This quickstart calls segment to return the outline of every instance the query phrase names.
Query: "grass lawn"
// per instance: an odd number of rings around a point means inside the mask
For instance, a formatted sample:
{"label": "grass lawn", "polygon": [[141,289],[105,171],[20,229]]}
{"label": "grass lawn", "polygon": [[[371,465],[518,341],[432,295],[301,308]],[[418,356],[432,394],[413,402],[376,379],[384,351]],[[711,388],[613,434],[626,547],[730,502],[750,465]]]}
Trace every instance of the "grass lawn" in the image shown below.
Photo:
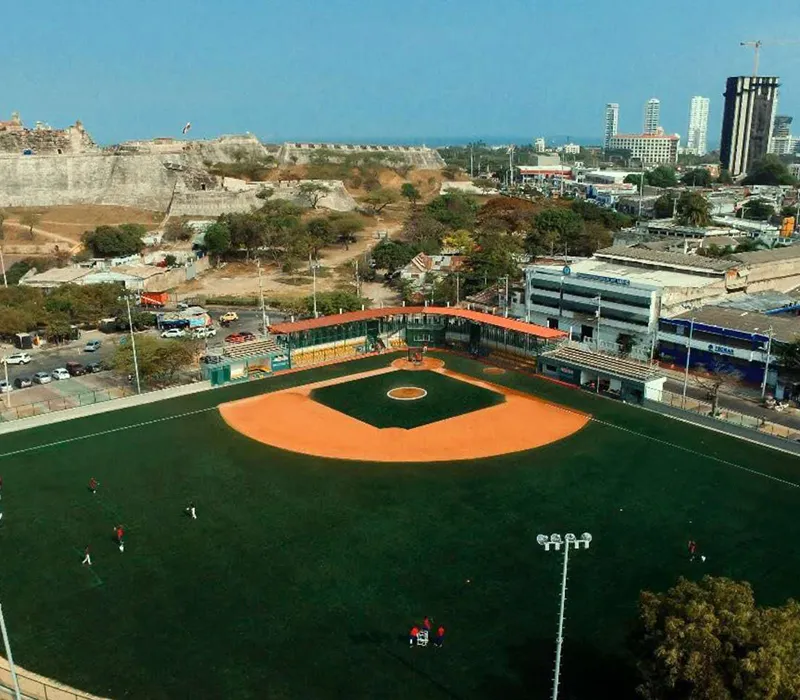
{"label": "grass lawn", "polygon": [[[624,644],[641,588],[665,589],[680,575],[698,577],[707,573],[752,581],[759,603],[777,603],[799,594],[797,537],[800,488],[800,463],[796,458],[514,372],[490,379],[593,414],[598,419],[572,437],[536,450],[472,462],[375,464],[318,459],[272,449],[229,430],[214,408],[223,401],[387,365],[385,355],[3,436],[0,442],[3,520],[0,529],[0,594],[17,664],[87,691],[118,698],[549,698],[562,557],[535,544],[539,532],[592,532],[592,548],[571,555],[561,698],[629,697],[633,682]],[[448,629],[445,649],[408,649],[407,630],[427,614]],[[449,368],[486,379],[479,363],[444,355]],[[708,561],[689,563],[684,550],[688,539],[695,539]],[[125,553],[117,551],[111,528],[120,521],[127,529]],[[80,567],[82,549],[92,546],[94,567]],[[196,522],[182,514],[190,499],[198,506]],[[92,475],[102,483],[94,497],[86,487]]]}
{"label": "grass lawn", "polygon": [[[435,422],[499,404],[505,400],[502,394],[431,371],[404,371],[400,370],[312,390],[311,397],[318,402],[377,428],[397,427],[408,429]],[[402,387],[413,387],[423,389],[428,394],[417,400],[398,400],[388,397],[387,392]]]}

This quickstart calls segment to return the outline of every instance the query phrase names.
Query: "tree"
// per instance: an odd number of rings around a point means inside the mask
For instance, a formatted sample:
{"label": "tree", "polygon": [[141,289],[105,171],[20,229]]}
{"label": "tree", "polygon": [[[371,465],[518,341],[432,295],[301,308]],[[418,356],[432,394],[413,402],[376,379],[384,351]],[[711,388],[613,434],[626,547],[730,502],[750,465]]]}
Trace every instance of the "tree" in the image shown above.
{"label": "tree", "polygon": [[408,243],[401,241],[396,241],[389,239],[384,239],[377,244],[371,251],[372,258],[377,269],[384,269],[392,273],[408,264],[419,252],[417,248]]}
{"label": "tree", "polygon": [[19,220],[21,225],[28,227],[29,238],[32,240],[34,237],[34,232],[33,230],[39,223],[42,217],[36,212],[28,210],[22,213]]}
{"label": "tree", "polygon": [[195,232],[193,228],[186,222],[179,218],[170,218],[165,228],[163,238],[167,241],[187,241],[191,239]]}
{"label": "tree", "polygon": [[733,185],[733,179],[729,171],[725,169],[721,169],[717,182],[724,185]]}
{"label": "tree", "polygon": [[688,186],[699,187],[710,187],[712,183],[712,178],[710,172],[704,168],[696,168],[686,172],[681,179],[682,183]]}
{"label": "tree", "polygon": [[144,246],[141,236],[129,229],[104,225],[98,227],[93,231],[88,231],[83,234],[82,240],[87,249],[89,249],[94,257],[103,258],[127,256],[141,252]]}
{"label": "tree", "polygon": [[584,228],[583,221],[580,215],[569,209],[557,208],[550,208],[542,211],[536,215],[533,224],[533,228],[526,237],[526,248],[530,254],[535,255],[552,252],[556,248],[561,252],[565,248],[569,251],[575,252],[579,238]]}
{"label": "tree", "polygon": [[[138,336],[136,340],[137,359],[140,379],[146,383],[162,386],[173,382],[176,374],[194,363],[198,350],[197,344],[187,340],[166,340],[151,336]],[[113,357],[112,362],[114,369],[125,375],[130,375],[134,373],[132,347],[130,343],[118,346]]]}
{"label": "tree", "polygon": [[269,199],[274,193],[274,188],[270,187],[262,186],[256,194],[256,198],[263,200]]}
{"label": "tree", "polygon": [[478,211],[476,217],[476,225],[483,230],[493,230],[513,233],[527,231],[532,227],[534,219],[539,210],[538,206],[530,201],[513,197],[498,196],[490,198]]}
{"label": "tree", "polygon": [[656,219],[672,218],[675,211],[675,205],[678,197],[673,193],[666,193],[659,196],[654,205],[654,215]]}
{"label": "tree", "polygon": [[711,209],[711,205],[707,198],[698,192],[692,191],[683,191],[677,201],[676,210],[676,219],[679,224],[687,226],[698,227],[708,227],[712,222]]}
{"label": "tree", "polygon": [[472,181],[475,186],[480,189],[484,196],[496,188],[495,182],[493,180],[486,178],[477,178]]}
{"label": "tree", "polygon": [[407,182],[402,184],[400,192],[402,197],[406,199],[411,203],[412,207],[416,207],[416,204],[422,196],[416,187],[411,183]]}
{"label": "tree", "polygon": [[305,227],[311,251],[316,258],[319,250],[324,247],[330,245],[336,241],[336,236],[330,222],[327,218],[315,218],[306,222]]}
{"label": "tree", "polygon": [[765,221],[769,219],[775,214],[775,207],[767,201],[761,198],[754,198],[746,202],[743,206],[743,214],[745,219],[754,220]]}
{"label": "tree", "polygon": [[473,236],[467,229],[460,229],[446,235],[443,239],[442,243],[444,248],[457,251],[462,254],[468,254],[474,251],[477,245]]}
{"label": "tree", "polygon": [[364,221],[356,214],[345,212],[336,212],[330,215],[328,219],[334,239],[348,250],[350,244],[356,241],[356,233],[364,229]]}
{"label": "tree", "polygon": [[425,212],[434,219],[450,229],[471,229],[475,226],[478,204],[472,196],[458,191],[454,191],[437,196],[426,205]]}
{"label": "tree", "polygon": [[800,337],[791,342],[776,344],[776,354],[778,358],[778,363],[782,368],[786,369],[789,374],[795,377],[800,375]]}
{"label": "tree", "polygon": [[316,209],[321,199],[331,191],[329,187],[324,183],[312,181],[306,181],[301,183],[298,190],[300,197],[306,200],[312,209]]}
{"label": "tree", "polygon": [[711,416],[717,416],[719,412],[718,406],[720,395],[723,389],[735,389],[742,382],[742,374],[720,360],[715,360],[708,364],[699,366],[703,373],[692,375],[693,383],[707,392],[707,397],[711,402]]}
{"label": "tree", "polygon": [[790,173],[787,167],[778,156],[772,154],[768,154],[753,162],[750,167],[746,176],[742,183],[746,185],[768,185],[772,186],[789,185],[794,185],[797,181]]}
{"label": "tree", "polygon": [[177,263],[177,257],[172,254],[167,254],[164,259],[165,265],[169,268],[175,267]]}
{"label": "tree", "polygon": [[441,248],[441,243],[448,230],[442,224],[423,211],[413,211],[404,224],[403,235],[408,241],[422,252],[429,254],[437,253]]}
{"label": "tree", "polygon": [[[321,292],[317,294],[317,310],[320,315],[327,315],[338,314],[340,310],[347,311],[353,311],[360,310],[364,306],[369,306],[369,300],[347,291],[333,291],[331,292]],[[304,299],[307,313],[313,313],[313,296],[309,296]]]}
{"label": "tree", "polygon": [[204,247],[214,260],[218,262],[231,248],[231,234],[228,225],[223,221],[218,221],[208,227],[205,232],[204,239]]}
{"label": "tree", "polygon": [[362,200],[370,209],[373,214],[378,214],[389,205],[398,202],[400,197],[397,191],[390,188],[381,187],[368,193]]}
{"label": "tree", "polygon": [[631,173],[626,175],[623,181],[624,183],[633,184],[637,187],[637,192],[642,193],[643,186],[647,181],[646,177],[643,177],[643,173]]}
{"label": "tree", "polygon": [[666,188],[678,185],[677,180],[676,171],[670,167],[665,165],[661,165],[645,173],[645,182],[652,187]]}
{"label": "tree", "polygon": [[640,682],[636,692],[647,700],[784,700],[800,697],[800,657],[796,651],[800,643],[800,605],[791,599],[780,607],[764,608],[756,606],[752,588],[748,583],[706,576],[699,583],[682,578],[665,593],[641,592],[638,625],[633,637]]}
{"label": "tree", "polygon": [[477,241],[478,247],[467,258],[465,266],[466,272],[462,297],[485,288],[486,284],[492,283],[503,277],[508,276],[512,279],[518,278],[520,272],[517,257],[521,254],[522,250],[518,240],[512,235],[495,232],[479,234]]}

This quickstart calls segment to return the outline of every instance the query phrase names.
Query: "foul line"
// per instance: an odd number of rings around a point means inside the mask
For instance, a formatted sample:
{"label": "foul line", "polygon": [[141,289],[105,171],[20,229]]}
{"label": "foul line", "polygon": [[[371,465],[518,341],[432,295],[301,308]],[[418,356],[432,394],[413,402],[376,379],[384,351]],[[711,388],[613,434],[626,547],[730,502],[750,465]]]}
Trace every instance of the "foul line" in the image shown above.
{"label": "foul line", "polygon": [[790,481],[731,462],[727,460],[674,443],[647,435],[633,430],[604,421],[598,419],[592,418],[593,422],[609,427],[667,446],[729,466],[794,488],[800,488],[800,484]]}
{"label": "foul line", "polygon": [[3,453],[0,453],[0,458],[14,456],[35,451],[41,449],[58,446],[124,431],[127,430],[146,426],[199,414],[210,411],[217,410],[217,405],[205,408],[165,417],[117,427],[106,430],[56,441],[33,446]]}

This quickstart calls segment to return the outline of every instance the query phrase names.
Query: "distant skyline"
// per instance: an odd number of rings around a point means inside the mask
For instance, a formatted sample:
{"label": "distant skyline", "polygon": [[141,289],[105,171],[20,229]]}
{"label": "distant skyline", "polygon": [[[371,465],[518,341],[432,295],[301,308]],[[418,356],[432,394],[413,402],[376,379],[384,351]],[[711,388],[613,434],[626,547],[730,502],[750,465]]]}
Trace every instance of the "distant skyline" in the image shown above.
{"label": "distant skyline", "polygon": [[0,120],[18,110],[28,126],[40,119],[59,129],[80,119],[99,143],[177,135],[188,120],[193,124],[190,139],[251,131],[264,141],[307,140],[455,143],[481,139],[492,143],[572,136],[573,141],[601,143],[606,103],[620,103],[619,132],[641,132],[644,105],[651,96],[661,100],[661,124],[668,133],[680,133],[685,144],[691,96],[710,97],[708,146],[718,145],[725,78],[752,73],[753,51],[738,42],[762,39],[759,74],[780,76],[782,85],[779,112],[800,118],[800,44],[769,44],[793,38],[800,23],[798,0],[771,0],[768,5],[742,0],[677,0],[659,10],[658,22],[630,0],[608,0],[600,5],[509,0],[491,9],[477,0],[408,0],[400,5],[383,0],[331,0],[327,3],[227,0],[224,4],[201,0],[140,1],[123,4],[86,0],[65,7],[55,0],[39,0],[34,8],[18,2],[4,7],[4,25],[10,28],[0,45],[3,74]]}

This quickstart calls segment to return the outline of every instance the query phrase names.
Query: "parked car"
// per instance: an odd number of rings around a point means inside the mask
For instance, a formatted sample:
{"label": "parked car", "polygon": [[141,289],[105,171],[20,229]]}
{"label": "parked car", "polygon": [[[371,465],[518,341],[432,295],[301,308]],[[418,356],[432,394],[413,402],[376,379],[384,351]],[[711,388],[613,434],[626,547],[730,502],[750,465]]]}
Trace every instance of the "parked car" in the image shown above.
{"label": "parked car", "polygon": [[237,312],[230,311],[221,315],[219,319],[221,323],[228,323],[238,321],[239,318]]}
{"label": "parked car", "polygon": [[70,376],[81,376],[86,374],[86,370],[84,366],[79,363],[75,362],[67,362],[65,367]]}
{"label": "parked car", "polygon": [[33,383],[40,384],[44,384],[49,383],[53,380],[50,374],[46,372],[38,372],[33,375]]}
{"label": "parked car", "polygon": [[86,373],[96,373],[107,370],[108,366],[103,362],[94,362],[86,365],[85,368]]}
{"label": "parked car", "polygon": [[198,328],[193,331],[192,336],[194,339],[201,338],[206,338],[215,337],[217,334],[217,330],[212,327],[205,327],[203,328]]}
{"label": "parked car", "polygon": [[0,394],[6,393],[10,393],[12,390],[12,385],[9,383],[5,381],[0,381]]}
{"label": "parked car", "polygon": [[31,378],[27,377],[18,377],[14,380],[13,384],[16,389],[20,389],[27,388],[32,386],[32,382]]}
{"label": "parked car", "polygon": [[23,352],[19,352],[7,356],[3,358],[3,362],[8,365],[14,365],[27,364],[31,362],[32,358],[28,353]]}
{"label": "parked car", "polygon": [[184,330],[177,328],[172,328],[161,333],[161,338],[180,338],[185,337],[186,333]]}
{"label": "parked car", "polygon": [[201,358],[201,362],[208,364],[217,364],[223,362],[223,357],[220,355],[207,355]]}
{"label": "parked car", "polygon": [[248,342],[256,339],[256,337],[253,333],[244,331],[240,333],[241,337],[243,338],[243,342]]}
{"label": "parked car", "polygon": [[239,333],[234,333],[229,335],[225,337],[225,342],[232,343],[241,343],[251,341],[257,337],[255,335],[249,332],[241,332]]}
{"label": "parked car", "polygon": [[177,305],[177,309],[180,310],[184,310],[188,309],[190,305],[186,302],[178,302]]}
{"label": "parked car", "polygon": [[89,340],[84,347],[84,352],[94,352],[98,350],[101,346],[101,340]]}
{"label": "parked car", "polygon": [[70,374],[66,368],[57,368],[52,371],[51,375],[53,379],[60,380],[65,380],[70,378]]}

